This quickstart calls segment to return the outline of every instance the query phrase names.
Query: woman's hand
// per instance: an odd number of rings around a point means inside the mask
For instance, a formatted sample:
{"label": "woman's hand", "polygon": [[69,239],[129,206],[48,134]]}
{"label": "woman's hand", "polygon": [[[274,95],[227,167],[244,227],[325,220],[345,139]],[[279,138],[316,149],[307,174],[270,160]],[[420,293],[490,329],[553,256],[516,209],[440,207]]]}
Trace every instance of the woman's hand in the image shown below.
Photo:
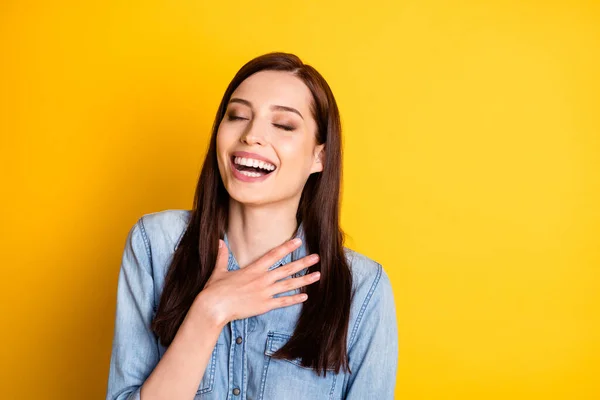
{"label": "woman's hand", "polygon": [[293,239],[275,248],[253,263],[244,268],[233,271],[228,271],[228,249],[224,242],[220,240],[216,265],[205,287],[198,295],[193,304],[199,307],[219,325],[224,325],[233,320],[247,318],[265,313],[273,309],[293,305],[305,301],[308,297],[304,293],[274,298],[274,295],[302,287],[314,283],[320,279],[320,272],[315,272],[300,277],[281,280],[319,262],[319,257],[315,253],[270,271],[267,269],[286,255],[299,247],[301,243],[301,239]]}

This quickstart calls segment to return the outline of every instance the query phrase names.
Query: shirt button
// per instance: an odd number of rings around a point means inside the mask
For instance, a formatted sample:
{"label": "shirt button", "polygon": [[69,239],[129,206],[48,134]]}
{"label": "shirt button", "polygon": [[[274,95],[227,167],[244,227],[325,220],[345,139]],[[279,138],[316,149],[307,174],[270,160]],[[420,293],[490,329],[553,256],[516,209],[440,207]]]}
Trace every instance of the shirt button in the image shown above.
{"label": "shirt button", "polygon": [[238,337],[237,336],[236,341],[237,344],[241,344],[243,340],[242,337]]}
{"label": "shirt button", "polygon": [[238,396],[240,393],[240,389],[238,388],[234,388],[233,390],[233,394],[236,396]]}

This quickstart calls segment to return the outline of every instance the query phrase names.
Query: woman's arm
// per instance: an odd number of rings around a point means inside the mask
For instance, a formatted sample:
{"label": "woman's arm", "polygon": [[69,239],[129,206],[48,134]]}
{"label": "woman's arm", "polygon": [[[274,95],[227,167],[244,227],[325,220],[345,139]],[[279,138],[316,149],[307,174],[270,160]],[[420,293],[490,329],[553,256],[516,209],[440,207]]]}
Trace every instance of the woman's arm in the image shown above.
{"label": "woman's arm", "polygon": [[[189,399],[194,398],[199,386],[214,347],[224,324],[212,321],[211,316],[198,297],[191,308],[167,350],[141,388],[141,400],[168,399]],[[202,332],[202,340],[199,340],[198,332]]]}
{"label": "woman's arm", "polygon": [[348,400],[377,399],[385,400],[394,398],[398,357],[398,334],[394,299],[391,285],[388,276],[379,264],[378,271],[374,280],[361,308],[360,316],[356,323],[356,328],[352,333],[349,355],[349,360],[351,372],[345,392],[344,398]]}
{"label": "woman's arm", "polygon": [[151,273],[150,252],[148,247],[141,217],[130,230],[125,245],[118,279],[116,313],[106,400],[140,400],[140,387],[159,360],[159,354],[156,336],[152,332],[149,327],[153,316],[154,304],[154,281]]}
{"label": "woman's arm", "polygon": [[194,397],[215,344],[224,325],[216,322],[206,313],[201,301],[195,302],[163,357],[159,357],[157,339],[150,328],[154,306],[154,283],[151,271],[150,252],[141,217],[129,232],[124,251],[118,282],[116,317],[106,400],[116,400],[189,399]]}

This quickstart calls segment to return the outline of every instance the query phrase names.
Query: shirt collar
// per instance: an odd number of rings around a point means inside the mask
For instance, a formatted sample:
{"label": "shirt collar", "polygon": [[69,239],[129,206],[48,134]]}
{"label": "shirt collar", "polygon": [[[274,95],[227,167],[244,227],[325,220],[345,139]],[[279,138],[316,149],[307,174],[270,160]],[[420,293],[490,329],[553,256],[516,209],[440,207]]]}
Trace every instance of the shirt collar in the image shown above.
{"label": "shirt collar", "polygon": [[[281,259],[271,266],[270,266],[268,270],[271,270],[286,264],[297,260],[308,255],[308,250],[307,246],[305,242],[305,235],[302,222],[298,227],[296,235],[294,235],[294,238],[299,237],[302,241],[302,245],[298,248]],[[223,239],[229,251],[228,270],[235,270],[239,269],[239,265],[235,257],[231,251],[228,238],[226,232]]]}

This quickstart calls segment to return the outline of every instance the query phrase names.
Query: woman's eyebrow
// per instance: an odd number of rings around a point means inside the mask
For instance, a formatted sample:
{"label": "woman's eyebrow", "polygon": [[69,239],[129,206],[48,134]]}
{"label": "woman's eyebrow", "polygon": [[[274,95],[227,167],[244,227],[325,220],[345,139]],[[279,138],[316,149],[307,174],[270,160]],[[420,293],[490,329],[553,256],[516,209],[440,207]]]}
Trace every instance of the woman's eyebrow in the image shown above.
{"label": "woman's eyebrow", "polygon": [[[270,107],[271,110],[286,111],[295,113],[301,117],[303,119],[304,119],[301,113],[296,109],[291,107],[279,105],[274,105]],[[249,101],[244,99],[238,98],[231,98],[229,102],[230,103],[239,103],[247,106],[251,108],[252,108],[252,103]]]}
{"label": "woman's eyebrow", "polygon": [[229,103],[238,103],[243,104],[251,108],[252,108],[252,106],[251,102],[248,101],[240,98],[231,98],[229,101]]}
{"label": "woman's eyebrow", "polygon": [[279,105],[274,105],[270,107],[272,111],[273,110],[286,111],[295,113],[301,117],[303,119],[304,119],[302,115],[297,109],[290,107]]}

